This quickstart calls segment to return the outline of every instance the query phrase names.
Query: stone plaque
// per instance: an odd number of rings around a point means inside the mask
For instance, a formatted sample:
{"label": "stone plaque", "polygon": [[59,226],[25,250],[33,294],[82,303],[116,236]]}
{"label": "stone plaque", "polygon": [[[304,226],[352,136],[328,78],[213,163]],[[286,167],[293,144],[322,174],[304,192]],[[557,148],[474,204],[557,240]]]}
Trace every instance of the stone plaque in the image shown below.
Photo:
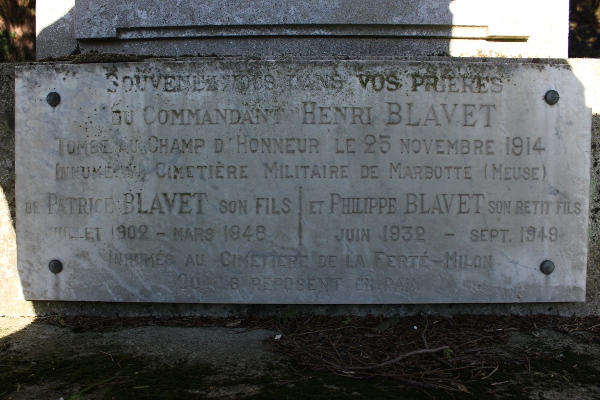
{"label": "stone plaque", "polygon": [[124,64],[36,64],[16,68],[16,145],[18,266],[26,299],[145,302],[357,304],[585,301],[591,117],[581,85],[567,64],[504,62],[362,60],[358,61],[311,61],[290,59],[275,61],[232,60],[218,61],[158,61]]}

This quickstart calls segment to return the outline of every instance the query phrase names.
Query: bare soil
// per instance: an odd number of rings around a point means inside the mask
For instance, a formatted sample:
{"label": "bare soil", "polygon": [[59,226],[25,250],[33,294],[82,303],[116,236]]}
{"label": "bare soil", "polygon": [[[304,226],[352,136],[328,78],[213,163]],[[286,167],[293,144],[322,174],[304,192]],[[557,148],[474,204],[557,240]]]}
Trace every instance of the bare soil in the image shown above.
{"label": "bare soil", "polygon": [[0,318],[0,398],[13,399],[271,399],[301,398],[318,399],[343,398],[386,399],[598,399],[600,393],[600,317],[572,318],[545,316],[463,316],[445,317],[420,315],[412,317],[329,317],[297,314],[292,307],[273,319],[231,318],[65,318],[58,315],[40,318]]}

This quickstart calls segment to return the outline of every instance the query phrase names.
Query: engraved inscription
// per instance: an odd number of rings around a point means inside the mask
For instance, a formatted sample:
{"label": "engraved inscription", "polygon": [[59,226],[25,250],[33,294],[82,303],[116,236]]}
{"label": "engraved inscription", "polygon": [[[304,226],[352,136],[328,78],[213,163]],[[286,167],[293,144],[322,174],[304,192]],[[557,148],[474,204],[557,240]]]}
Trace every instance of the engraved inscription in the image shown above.
{"label": "engraved inscription", "polygon": [[[292,60],[155,61],[124,64],[23,65],[18,67],[16,131],[18,260],[25,298],[38,300],[272,304],[337,304],[584,301],[589,197],[589,114],[578,79],[566,65],[519,62],[330,60]],[[552,107],[542,100],[550,81],[562,100]],[[49,91],[58,91],[66,101],[51,109],[43,100]],[[55,275],[47,270],[49,260],[61,260],[65,270]],[[550,276],[540,272],[540,264],[549,259],[557,266]]]}

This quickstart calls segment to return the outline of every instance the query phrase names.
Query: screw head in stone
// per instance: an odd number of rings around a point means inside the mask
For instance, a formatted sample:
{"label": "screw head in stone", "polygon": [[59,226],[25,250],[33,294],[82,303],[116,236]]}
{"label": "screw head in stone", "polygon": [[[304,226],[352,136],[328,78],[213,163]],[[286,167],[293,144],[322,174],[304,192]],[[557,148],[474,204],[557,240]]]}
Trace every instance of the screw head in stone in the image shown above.
{"label": "screw head in stone", "polygon": [[548,105],[554,105],[558,103],[559,99],[560,99],[559,94],[556,90],[548,90],[544,96],[544,99]]}
{"label": "screw head in stone", "polygon": [[48,266],[50,271],[55,274],[56,274],[60,273],[63,269],[63,266],[61,261],[55,259],[53,260],[51,260]]}
{"label": "screw head in stone", "polygon": [[555,265],[552,261],[548,260],[544,260],[540,266],[540,269],[544,274],[549,275],[555,270]]}
{"label": "screw head in stone", "polygon": [[60,95],[56,92],[49,92],[46,98],[47,103],[52,107],[55,107],[59,105],[61,100],[61,99]]}

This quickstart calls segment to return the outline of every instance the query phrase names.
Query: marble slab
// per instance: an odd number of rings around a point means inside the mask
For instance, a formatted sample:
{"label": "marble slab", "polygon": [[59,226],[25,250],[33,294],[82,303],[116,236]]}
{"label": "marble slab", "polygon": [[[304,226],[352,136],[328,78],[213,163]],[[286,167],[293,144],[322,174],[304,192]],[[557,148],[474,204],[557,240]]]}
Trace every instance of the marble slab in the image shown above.
{"label": "marble slab", "polygon": [[566,63],[365,60],[284,60],[272,61],[234,60],[168,60],[139,63],[85,64],[35,64],[19,66],[16,73],[16,191],[18,267],[25,298],[32,300],[104,301],[115,302],[363,304],[404,303],[488,303],[584,301],[587,263],[591,111],[585,102],[583,87]]}

